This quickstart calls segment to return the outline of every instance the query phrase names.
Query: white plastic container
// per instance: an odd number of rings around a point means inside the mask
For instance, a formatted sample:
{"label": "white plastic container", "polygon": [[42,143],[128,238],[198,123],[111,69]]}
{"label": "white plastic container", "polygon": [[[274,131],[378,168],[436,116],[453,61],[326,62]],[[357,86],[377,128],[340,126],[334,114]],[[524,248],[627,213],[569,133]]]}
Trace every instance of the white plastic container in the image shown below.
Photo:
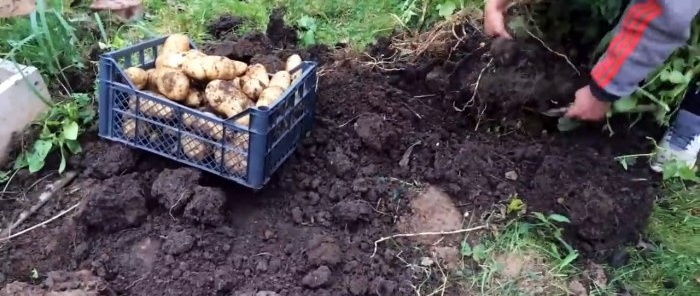
{"label": "white plastic container", "polygon": [[48,105],[43,102],[51,100],[47,87],[38,69],[34,67],[17,64],[11,61],[0,59],[0,165],[6,164],[13,133],[17,132],[20,133],[30,124],[41,117],[48,108]]}

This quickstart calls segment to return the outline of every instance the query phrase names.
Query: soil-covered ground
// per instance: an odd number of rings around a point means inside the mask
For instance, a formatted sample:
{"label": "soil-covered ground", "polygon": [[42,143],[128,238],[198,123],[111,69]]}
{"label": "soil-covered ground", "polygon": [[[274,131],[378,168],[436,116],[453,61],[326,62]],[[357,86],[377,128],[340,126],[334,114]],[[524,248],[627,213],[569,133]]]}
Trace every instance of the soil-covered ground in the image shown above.
{"label": "soil-covered ground", "polygon": [[[448,57],[427,53],[415,62],[377,63],[397,49],[386,39],[367,51],[374,59],[319,47],[302,50],[302,58],[320,62],[315,129],[263,190],[257,193],[179,164],[88,135],[84,136],[84,153],[70,160],[69,167],[80,175],[19,228],[46,220],[79,202],[76,212],[9,241],[0,241],[0,284],[6,288],[0,294],[19,295],[28,291],[73,291],[77,295],[411,295],[424,274],[406,266],[419,263],[421,256],[411,245],[429,247],[447,261],[457,256],[455,236],[443,240],[405,239],[373,245],[376,239],[401,232],[451,230],[479,225],[482,213],[490,213],[514,196],[523,199],[529,212],[558,213],[569,217],[572,224],[564,225],[566,238],[587,257],[605,261],[623,244],[636,241],[647,219],[657,190],[655,176],[641,163],[626,170],[612,159],[616,156],[647,151],[647,133],[613,121],[616,133],[611,137],[597,125],[561,135],[556,129],[556,120],[536,113],[569,102],[579,80],[567,63],[533,43],[517,46],[507,43],[493,44],[465,25],[463,41],[452,40],[444,46],[452,52]],[[250,62],[262,62],[270,69],[283,66],[283,57],[297,51],[294,33],[274,19],[266,34],[259,33],[237,38],[227,29],[241,21],[228,15],[210,29],[222,40],[204,47],[206,51]],[[37,188],[29,193],[3,197],[3,226],[36,201],[40,187],[32,186],[38,179],[17,175],[9,188]],[[444,295],[460,295],[459,288],[453,285]]]}

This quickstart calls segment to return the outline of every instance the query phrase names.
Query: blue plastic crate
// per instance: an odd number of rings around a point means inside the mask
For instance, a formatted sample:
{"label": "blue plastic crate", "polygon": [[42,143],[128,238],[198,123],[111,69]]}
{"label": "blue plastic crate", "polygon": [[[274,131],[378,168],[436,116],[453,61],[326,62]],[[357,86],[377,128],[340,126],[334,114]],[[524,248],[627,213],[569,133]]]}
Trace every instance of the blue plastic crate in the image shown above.
{"label": "blue plastic crate", "polygon": [[[316,63],[306,61],[302,63],[302,76],[296,79],[275,104],[269,107],[250,108],[239,114],[227,119],[209,116],[203,112],[137,89],[126,77],[124,70],[132,66],[138,66],[146,70],[154,67],[159,48],[165,42],[166,36],[105,54],[100,57],[99,72],[99,137],[123,143],[212,173],[254,189],[261,189],[272,175],[295,150],[299,142],[311,129],[314,120],[317,80]],[[249,115],[250,126],[239,125],[235,120]]]}

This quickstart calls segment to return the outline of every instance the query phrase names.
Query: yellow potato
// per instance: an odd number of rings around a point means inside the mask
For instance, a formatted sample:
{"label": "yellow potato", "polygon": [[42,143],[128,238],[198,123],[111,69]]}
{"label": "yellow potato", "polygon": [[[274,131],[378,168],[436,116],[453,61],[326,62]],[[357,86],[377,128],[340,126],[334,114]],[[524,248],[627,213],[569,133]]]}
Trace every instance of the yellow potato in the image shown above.
{"label": "yellow potato", "polygon": [[204,93],[198,90],[193,88],[194,89],[191,89],[187,97],[184,102],[185,105],[192,107],[197,107],[201,106],[204,100]]}
{"label": "yellow potato", "polygon": [[149,91],[158,92],[156,80],[157,74],[157,70],[156,68],[152,68],[146,71],[147,77],[147,85],[146,87]]}
{"label": "yellow potato", "polygon": [[302,72],[301,67],[302,61],[301,57],[297,54],[296,54],[289,56],[286,62],[286,71],[290,73],[291,75],[291,79],[292,83],[294,81],[301,76]]}
{"label": "yellow potato", "polygon": [[278,86],[270,86],[262,91],[256,104],[257,107],[266,106],[268,107],[273,105],[276,101],[280,99],[282,94],[284,93],[284,89]]}
{"label": "yellow potato", "polygon": [[140,90],[145,88],[148,82],[148,76],[145,70],[142,69],[138,67],[129,67],[124,71],[127,76],[136,87]]}
{"label": "yellow potato", "polygon": [[257,101],[258,97],[264,88],[264,86],[262,82],[256,79],[250,79],[243,84],[242,89],[243,93],[249,98],[254,101]]}
{"label": "yellow potato", "polygon": [[234,88],[235,87],[241,89],[242,85],[242,84],[241,80],[242,81],[240,77],[237,77],[233,79]]}
{"label": "yellow potato", "polygon": [[190,86],[190,80],[185,74],[178,70],[172,69],[164,68],[158,70],[156,73],[156,82],[159,93],[163,94],[166,97],[174,101],[182,101],[186,99],[189,94]]}
{"label": "yellow potato", "polygon": [[161,68],[182,69],[184,63],[187,59],[185,53],[167,53],[159,56],[156,60],[155,64],[157,68]]}
{"label": "yellow potato", "polygon": [[197,161],[201,161],[205,159],[209,154],[210,150],[206,142],[204,142],[194,137],[187,135],[183,134],[180,140],[183,152],[187,157],[193,160]]}
{"label": "yellow potato", "polygon": [[[222,125],[217,123],[213,120],[218,118],[215,114],[207,112],[203,113],[210,118],[201,118],[194,115],[188,114],[183,114],[183,123],[187,126],[194,131],[198,131],[204,134],[209,136],[213,139],[219,141],[223,139],[224,129]],[[234,131],[227,131],[227,134],[232,134]]]}
{"label": "yellow potato", "polygon": [[231,80],[239,76],[239,72],[237,71],[236,64],[234,61],[222,56],[205,56],[201,57],[194,57],[186,60],[183,65],[183,71],[191,78],[199,80]]}
{"label": "yellow potato", "polygon": [[285,71],[278,71],[278,72],[274,74],[269,83],[268,87],[277,86],[282,87],[280,88],[287,89],[291,84],[291,75],[289,72]]}
{"label": "yellow potato", "polygon": [[165,40],[159,55],[171,53],[180,53],[188,51],[190,49],[189,38],[183,34],[177,33],[171,35]]}
{"label": "yellow potato", "polygon": [[236,76],[241,76],[245,74],[247,70],[248,66],[246,63],[234,60],[233,59],[233,63],[235,67],[236,71]]}
{"label": "yellow potato", "polygon": [[207,56],[206,54],[198,50],[195,49],[191,49],[186,52],[185,53],[185,58],[189,59],[190,58],[194,58]]}
{"label": "yellow potato", "polygon": [[264,66],[264,65],[257,63],[256,64],[250,65],[247,70],[245,74],[249,79],[256,79],[260,81],[266,88],[269,84],[269,77],[267,71]]}
{"label": "yellow potato", "polygon": [[208,104],[211,107],[218,113],[227,117],[232,117],[242,112],[248,106],[250,101],[242,91],[234,86],[233,82],[228,80],[212,80],[207,86],[205,90],[205,97]]}
{"label": "yellow potato", "polygon": [[[161,103],[142,97],[140,101],[138,108],[141,114],[152,117],[156,117],[164,119],[168,119],[173,117],[174,113],[173,108]],[[131,111],[136,114],[137,105],[139,102],[135,95],[130,96],[128,104]],[[151,95],[165,100],[166,98],[156,93],[149,91],[143,91],[146,93]]]}
{"label": "yellow potato", "polygon": [[[135,118],[126,118],[123,122],[122,126],[122,130],[124,135],[127,139],[132,140],[136,138],[136,132],[137,126]],[[144,121],[140,121],[138,125],[139,133],[139,137],[144,137],[151,131],[150,124]]]}
{"label": "yellow potato", "polygon": [[[234,150],[229,150],[224,148],[223,159],[222,158],[222,149],[217,147],[214,151],[215,162],[219,163],[223,160],[224,168],[229,172],[241,176],[245,176],[247,173],[247,155],[242,152]],[[235,139],[226,145],[225,147],[237,148],[244,151],[248,151],[248,134],[244,136],[238,135]]]}

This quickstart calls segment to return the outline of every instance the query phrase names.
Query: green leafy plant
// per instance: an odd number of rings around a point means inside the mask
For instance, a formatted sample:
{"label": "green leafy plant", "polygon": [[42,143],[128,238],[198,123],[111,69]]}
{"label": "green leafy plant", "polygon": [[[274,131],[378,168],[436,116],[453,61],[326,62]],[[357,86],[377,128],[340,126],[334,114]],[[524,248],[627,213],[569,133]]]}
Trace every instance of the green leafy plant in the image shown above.
{"label": "green leafy plant", "polygon": [[302,45],[307,46],[316,44],[316,37],[317,25],[315,19],[307,15],[303,15],[297,22],[297,24],[300,29]]}
{"label": "green leafy plant", "polygon": [[21,169],[26,168],[32,173],[39,171],[45,166],[45,160],[52,151],[58,150],[61,156],[58,172],[64,172],[66,165],[66,152],[74,154],[80,153],[81,149],[78,139],[82,127],[88,126],[92,122],[95,117],[95,112],[92,98],[86,94],[73,94],[71,97],[52,106],[44,117],[36,124],[40,126],[40,132],[38,138],[29,149],[22,152],[16,160],[14,164],[14,169]]}

